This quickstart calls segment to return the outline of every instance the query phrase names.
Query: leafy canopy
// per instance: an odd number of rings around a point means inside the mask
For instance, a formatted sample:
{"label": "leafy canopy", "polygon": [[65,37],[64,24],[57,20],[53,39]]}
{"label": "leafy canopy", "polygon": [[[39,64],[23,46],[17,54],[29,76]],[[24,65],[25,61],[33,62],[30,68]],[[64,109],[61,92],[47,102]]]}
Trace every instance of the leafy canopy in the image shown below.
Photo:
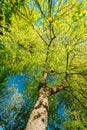
{"label": "leafy canopy", "polygon": [[[1,0],[0,16],[1,20],[0,27],[0,56],[1,60],[0,65],[0,82],[2,83],[4,79],[8,75],[12,75],[20,73],[24,73],[25,70],[35,77],[36,81],[39,83],[42,77],[43,71],[49,74],[47,81],[48,88],[60,84],[65,75],[67,75],[67,82],[65,85],[65,87],[61,93],[56,94],[56,98],[61,97],[58,100],[60,102],[64,101],[64,103],[68,102],[70,111],[70,117],[75,114],[75,112],[79,115],[79,119],[70,118],[69,122],[72,120],[77,120],[75,125],[80,127],[79,123],[82,124],[81,127],[83,130],[87,126],[85,114],[86,114],[85,110],[87,107],[87,92],[86,94],[87,86],[87,29],[86,31],[87,25],[87,13],[86,4],[87,4],[86,0],[81,1],[69,0],[71,1],[63,0],[47,0],[49,1],[43,0],[15,0]],[[55,101],[55,96],[51,96],[50,102],[51,112]],[[72,128],[74,126],[68,126],[68,122],[65,122],[64,126],[67,126],[66,129]],[[50,120],[52,119],[56,120],[58,117],[50,115]],[[51,79],[54,77],[55,82],[51,82]],[[27,87],[28,91],[31,88]],[[57,106],[57,100],[56,102],[55,106]],[[67,105],[64,106],[67,107]]]}

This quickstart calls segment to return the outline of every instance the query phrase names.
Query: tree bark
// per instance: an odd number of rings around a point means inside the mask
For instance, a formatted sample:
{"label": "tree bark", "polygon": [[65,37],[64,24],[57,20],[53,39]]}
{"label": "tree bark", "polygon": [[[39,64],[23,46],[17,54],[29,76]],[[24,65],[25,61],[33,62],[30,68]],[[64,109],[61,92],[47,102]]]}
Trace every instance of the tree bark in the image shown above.
{"label": "tree bark", "polygon": [[32,112],[31,113],[31,114],[26,127],[25,130],[46,130],[47,126],[48,118],[48,114],[49,102],[48,100],[51,95],[56,93],[57,92],[58,92],[64,88],[64,84],[66,83],[66,78],[64,78],[64,79],[60,85],[59,86],[55,86],[51,88],[48,88],[46,85],[46,81],[45,83],[47,76],[46,72],[43,77],[39,86],[39,95],[35,105]]}
{"label": "tree bark", "polygon": [[48,100],[50,93],[49,89],[45,87],[41,87],[41,89],[39,91],[39,96],[32,112],[29,119],[26,127],[25,130],[46,130],[47,126],[48,118],[48,109],[49,105],[48,104]]}

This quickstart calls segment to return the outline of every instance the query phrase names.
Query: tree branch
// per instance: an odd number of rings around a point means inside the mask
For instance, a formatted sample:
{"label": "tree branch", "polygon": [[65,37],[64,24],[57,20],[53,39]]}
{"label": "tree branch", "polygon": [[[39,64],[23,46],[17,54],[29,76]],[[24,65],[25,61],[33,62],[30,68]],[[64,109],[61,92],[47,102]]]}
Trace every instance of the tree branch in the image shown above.
{"label": "tree branch", "polygon": [[33,24],[30,25],[33,27],[33,28],[37,33],[44,42],[47,46],[48,45],[46,41],[43,37],[41,34],[40,36],[40,34],[36,28],[35,28]]}
{"label": "tree branch", "polygon": [[51,70],[47,72],[49,76],[50,74],[54,75],[61,74],[65,74],[65,72],[58,72],[54,70]]}
{"label": "tree branch", "polygon": [[42,10],[40,5],[38,1],[39,0],[35,0],[36,5],[37,4],[40,11],[43,17],[46,18],[46,16]]}
{"label": "tree branch", "polygon": [[[27,21],[37,33],[40,37],[42,40],[42,42],[43,40],[46,45],[48,43],[46,41],[36,28],[34,26],[32,23],[30,23],[28,16],[27,16],[24,14],[15,6],[15,7],[17,11],[16,13],[19,15],[20,14],[23,19],[27,20]],[[14,4],[11,0],[9,1],[11,2],[9,3]],[[37,1],[38,0],[36,0],[36,1]]]}
{"label": "tree branch", "polygon": [[32,52],[32,50],[28,49],[23,45],[18,42],[17,41],[17,45],[26,51],[30,52],[31,54]]}
{"label": "tree branch", "polygon": [[62,82],[59,86],[55,86],[51,88],[50,89],[50,95],[54,94],[58,92],[64,88],[67,78],[67,77],[66,75]]}
{"label": "tree branch", "polygon": [[80,104],[83,108],[87,109],[87,107],[82,103],[84,102],[80,102],[82,101],[76,97],[78,96],[76,96],[70,91],[65,88],[64,89],[65,91],[73,96]]}

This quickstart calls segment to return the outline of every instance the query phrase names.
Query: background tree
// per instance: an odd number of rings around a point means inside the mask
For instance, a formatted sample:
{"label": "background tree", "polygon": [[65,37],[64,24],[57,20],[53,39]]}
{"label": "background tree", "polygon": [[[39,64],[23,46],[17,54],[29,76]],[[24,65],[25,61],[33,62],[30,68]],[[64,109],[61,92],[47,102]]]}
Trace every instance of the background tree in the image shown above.
{"label": "background tree", "polygon": [[[86,53],[87,47],[87,33],[86,28],[87,24],[86,20],[87,16],[86,9],[86,1],[81,2],[77,1],[54,1],[50,0],[46,1],[45,0],[39,1],[40,0],[26,1],[14,1],[8,0],[7,3],[10,7],[14,7],[15,13],[14,12],[11,18],[12,26],[10,27],[11,33],[6,32],[4,36],[1,36],[1,54],[2,62],[0,63],[1,79],[5,76],[9,75],[13,75],[18,73],[22,73],[25,71],[33,76],[36,82],[36,87],[39,94],[37,101],[34,107],[30,116],[30,119],[27,125],[26,129],[40,129],[45,130],[47,126],[48,110],[48,98],[56,93],[56,98],[60,97],[61,98],[60,102],[64,101],[64,102],[69,105],[65,107],[69,107],[71,116],[69,122],[73,120],[76,122],[75,129],[86,129],[87,125],[85,121],[86,119],[85,115],[87,114],[85,110],[87,107],[86,98],[87,100],[87,95],[86,91],[87,87],[87,77],[86,79],[87,71],[87,51]],[[70,125],[68,126],[66,120],[61,123],[68,129],[73,129],[74,126]],[[50,106],[53,107],[55,96],[52,96],[50,100],[51,100]],[[53,118],[55,121],[58,117],[54,117],[49,118]],[[42,123],[41,127],[38,123]],[[83,114],[80,113],[84,110]],[[27,87],[27,90],[31,88]],[[54,78],[52,83],[52,78]],[[33,86],[31,90],[33,91]],[[57,105],[57,100],[55,105]],[[31,125],[35,123],[35,125]],[[32,127],[35,126],[35,128]],[[1,82],[2,84],[2,79]]]}

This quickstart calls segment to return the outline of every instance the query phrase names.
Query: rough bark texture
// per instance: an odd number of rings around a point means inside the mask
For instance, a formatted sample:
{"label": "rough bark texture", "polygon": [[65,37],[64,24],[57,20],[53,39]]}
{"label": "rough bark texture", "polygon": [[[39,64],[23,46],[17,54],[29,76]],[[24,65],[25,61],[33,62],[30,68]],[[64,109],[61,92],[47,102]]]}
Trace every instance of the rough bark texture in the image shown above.
{"label": "rough bark texture", "polygon": [[43,77],[39,86],[39,95],[37,101],[31,114],[26,127],[25,130],[46,130],[47,126],[48,118],[48,106],[49,108],[48,99],[50,95],[51,97],[51,95],[56,93],[57,92],[58,92],[64,88],[64,84],[66,83],[66,78],[64,78],[64,79],[60,85],[59,86],[55,86],[51,88],[46,87],[46,83],[47,73],[45,73]]}
{"label": "rough bark texture", "polygon": [[48,106],[49,108],[48,102],[48,98],[50,94],[48,88],[44,87],[40,87],[42,88],[39,90],[39,96],[37,101],[32,112],[30,116],[30,118],[25,129],[26,130],[46,130],[47,126],[48,118]]}

